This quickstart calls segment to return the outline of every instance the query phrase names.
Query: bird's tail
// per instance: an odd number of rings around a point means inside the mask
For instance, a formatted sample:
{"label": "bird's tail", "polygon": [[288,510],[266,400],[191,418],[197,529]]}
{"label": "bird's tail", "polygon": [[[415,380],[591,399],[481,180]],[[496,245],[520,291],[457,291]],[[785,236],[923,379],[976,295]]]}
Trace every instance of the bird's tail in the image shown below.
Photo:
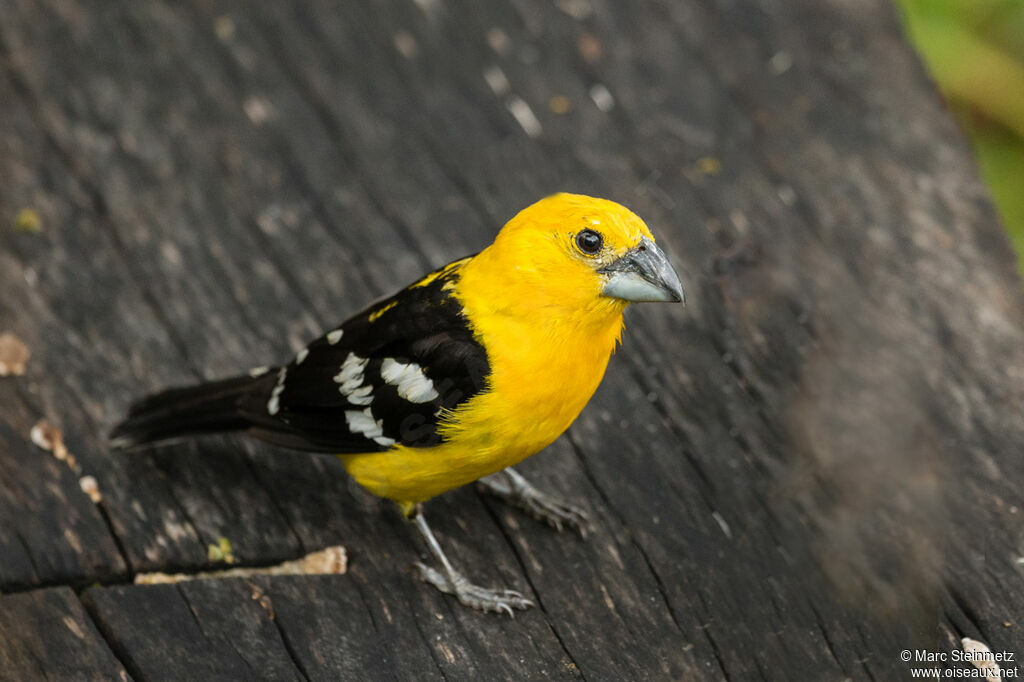
{"label": "bird's tail", "polygon": [[252,425],[243,412],[243,403],[270,392],[275,380],[273,371],[259,377],[246,375],[187,387],[170,389],[142,399],[130,408],[127,418],[113,429],[110,435],[111,448],[126,449],[188,436],[247,429]]}

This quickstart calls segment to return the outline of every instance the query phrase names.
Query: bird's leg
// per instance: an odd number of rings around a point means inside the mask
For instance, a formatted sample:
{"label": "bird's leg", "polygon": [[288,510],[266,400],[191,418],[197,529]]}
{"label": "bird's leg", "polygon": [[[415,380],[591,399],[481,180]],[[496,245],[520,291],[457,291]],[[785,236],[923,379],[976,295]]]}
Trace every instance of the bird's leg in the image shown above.
{"label": "bird's leg", "polygon": [[590,522],[585,511],[579,507],[561,501],[555,497],[539,490],[510,466],[504,470],[480,479],[478,483],[482,490],[515,507],[522,509],[531,516],[561,531],[563,526],[571,527],[585,537]]}
{"label": "bird's leg", "polygon": [[504,612],[511,616],[515,615],[513,609],[527,609],[535,604],[517,591],[505,589],[490,589],[473,584],[453,567],[427,523],[419,505],[414,505],[407,514],[416,526],[431,552],[441,565],[442,570],[438,570],[421,562],[413,564],[421,579],[445,593],[454,595],[462,604],[481,611]]}

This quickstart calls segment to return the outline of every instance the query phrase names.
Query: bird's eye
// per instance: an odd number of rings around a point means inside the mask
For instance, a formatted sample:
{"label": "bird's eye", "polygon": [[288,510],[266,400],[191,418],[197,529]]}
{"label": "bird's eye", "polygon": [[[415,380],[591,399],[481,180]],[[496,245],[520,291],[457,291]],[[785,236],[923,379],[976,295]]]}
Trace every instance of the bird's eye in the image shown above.
{"label": "bird's eye", "polygon": [[576,235],[575,241],[577,246],[583,253],[591,255],[596,254],[600,251],[603,245],[603,237],[597,232],[590,229],[584,229]]}

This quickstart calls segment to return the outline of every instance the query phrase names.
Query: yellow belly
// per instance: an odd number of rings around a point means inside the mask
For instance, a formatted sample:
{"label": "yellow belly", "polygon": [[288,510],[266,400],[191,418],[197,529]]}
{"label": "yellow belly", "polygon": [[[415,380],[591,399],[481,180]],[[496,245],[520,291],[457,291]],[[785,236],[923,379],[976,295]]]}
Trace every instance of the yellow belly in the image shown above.
{"label": "yellow belly", "polygon": [[459,444],[449,443],[431,448],[411,448],[400,446],[386,452],[349,455],[339,455],[350,475],[361,485],[375,495],[403,503],[421,502],[517,463],[534,452],[506,451],[495,453],[468,448]]}
{"label": "yellow belly", "polygon": [[493,371],[488,390],[474,397],[458,408],[438,427],[445,443],[431,448],[411,448],[399,445],[385,452],[339,455],[349,473],[360,484],[374,494],[400,502],[420,502],[518,463],[549,445],[568,428],[589,400],[602,378],[621,326],[621,317],[607,325],[607,341],[587,346],[566,338],[566,343],[549,344],[541,350],[524,354],[521,347],[503,358],[500,351],[491,353]]}
{"label": "yellow belly", "polygon": [[522,402],[523,394],[509,396],[492,391],[479,395],[467,403],[457,414],[462,418],[441,429],[448,441],[430,448],[412,448],[399,445],[385,452],[339,455],[349,474],[373,494],[400,502],[420,502],[518,463],[546,447],[565,431],[587,403],[605,370],[603,366],[591,368],[591,380],[573,394],[541,397],[535,394],[551,391],[534,391],[535,399]]}

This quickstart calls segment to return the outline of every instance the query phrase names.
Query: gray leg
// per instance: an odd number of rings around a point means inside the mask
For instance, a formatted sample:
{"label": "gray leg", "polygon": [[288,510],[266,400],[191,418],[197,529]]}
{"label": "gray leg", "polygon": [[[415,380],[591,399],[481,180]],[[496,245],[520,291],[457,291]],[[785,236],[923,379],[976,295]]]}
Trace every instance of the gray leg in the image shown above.
{"label": "gray leg", "polygon": [[430,550],[442,567],[441,572],[419,561],[414,564],[420,578],[445,593],[454,595],[464,605],[483,611],[504,612],[511,616],[515,615],[513,609],[525,609],[533,607],[534,603],[515,590],[484,588],[473,584],[460,573],[456,571],[444,553],[421,512],[417,507],[413,521]]}
{"label": "gray leg", "polygon": [[587,514],[579,507],[565,503],[550,495],[539,490],[511,467],[478,480],[478,485],[486,492],[513,506],[522,509],[537,520],[544,522],[561,532],[563,525],[575,529],[585,538],[588,524]]}

